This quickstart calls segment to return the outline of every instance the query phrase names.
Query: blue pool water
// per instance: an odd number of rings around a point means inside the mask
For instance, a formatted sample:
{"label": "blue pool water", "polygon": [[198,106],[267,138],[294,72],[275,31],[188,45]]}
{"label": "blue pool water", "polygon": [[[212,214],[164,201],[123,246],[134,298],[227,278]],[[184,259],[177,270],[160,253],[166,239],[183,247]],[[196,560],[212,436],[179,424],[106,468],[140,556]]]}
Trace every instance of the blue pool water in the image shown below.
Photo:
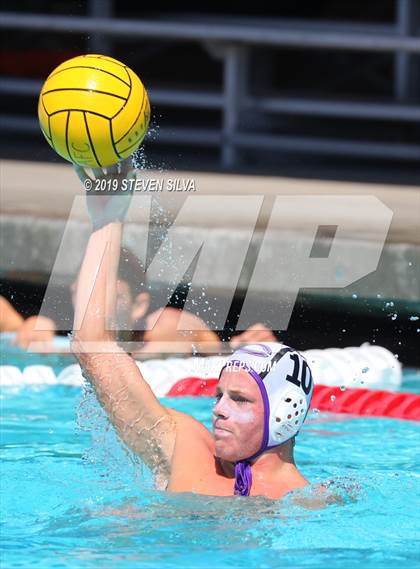
{"label": "blue pool water", "polygon": [[[22,388],[6,387],[2,392],[1,540],[2,544],[1,565],[3,569],[14,567],[71,568],[225,568],[229,567],[264,568],[272,567],[315,568],[396,568],[419,567],[419,457],[420,435],[418,423],[374,418],[353,418],[312,413],[297,442],[296,457],[302,472],[314,483],[333,479],[344,504],[311,511],[295,504],[292,496],[276,502],[261,498],[215,498],[190,494],[172,495],[155,491],[149,474],[120,444],[91,394],[70,386],[34,386]],[[212,401],[207,398],[176,398],[163,400],[166,404],[190,413],[210,427]]]}

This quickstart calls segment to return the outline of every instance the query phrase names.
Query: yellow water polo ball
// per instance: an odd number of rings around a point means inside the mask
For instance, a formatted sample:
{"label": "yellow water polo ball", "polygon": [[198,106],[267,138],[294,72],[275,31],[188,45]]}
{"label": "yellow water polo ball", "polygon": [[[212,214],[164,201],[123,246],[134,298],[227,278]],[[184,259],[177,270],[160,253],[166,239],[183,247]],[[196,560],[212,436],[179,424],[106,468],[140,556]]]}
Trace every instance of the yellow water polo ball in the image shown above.
{"label": "yellow water polo ball", "polygon": [[54,69],[44,83],[39,96],[38,113],[41,129],[48,142],[59,155],[73,163],[88,167],[105,167],[115,164],[133,153],[141,143],[147,131],[150,118],[150,105],[147,93],[140,79],[131,69],[121,62],[108,56],[88,54],[75,57],[64,62]]}

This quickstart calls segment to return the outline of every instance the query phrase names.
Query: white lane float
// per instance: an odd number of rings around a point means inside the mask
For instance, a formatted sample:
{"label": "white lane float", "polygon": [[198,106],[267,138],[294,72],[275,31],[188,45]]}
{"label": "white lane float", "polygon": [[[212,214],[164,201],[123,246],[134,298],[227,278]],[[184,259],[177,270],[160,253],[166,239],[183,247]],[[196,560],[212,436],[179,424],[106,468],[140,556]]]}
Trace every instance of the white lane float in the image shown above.
{"label": "white lane float", "polygon": [[[301,351],[311,365],[315,384],[353,388],[384,389],[397,392],[402,382],[402,366],[396,357],[388,350],[383,347],[367,344],[357,347],[317,349]],[[225,360],[224,356],[196,357],[171,357],[163,359],[149,359],[136,362],[144,377],[158,397],[166,396],[175,384],[184,378],[193,377],[205,379],[218,377],[221,368]],[[49,365],[26,365],[21,368],[14,365],[0,365],[0,385],[65,385],[79,386],[85,383],[78,364],[74,363],[63,368],[57,375]],[[63,348],[63,337],[56,341]],[[7,361],[7,354],[3,353],[3,361]],[[9,356],[12,360],[17,351]],[[43,357],[37,354],[37,360]],[[26,359],[30,361],[31,355]]]}
{"label": "white lane float", "polygon": [[[340,349],[308,350],[302,352],[311,365],[315,386],[311,407],[322,411],[355,415],[367,415],[420,421],[420,396],[413,393],[398,392],[402,379],[402,366],[396,357],[385,348],[364,343],[361,347],[351,347]],[[173,396],[213,396],[220,370],[226,359],[222,355],[208,357],[175,357],[142,361],[136,362],[144,377],[158,397]],[[85,382],[78,363],[66,366],[56,375],[52,367],[40,364],[23,366],[23,370],[13,365],[0,365],[0,385],[11,387],[15,390],[25,386],[53,385],[82,386]]]}

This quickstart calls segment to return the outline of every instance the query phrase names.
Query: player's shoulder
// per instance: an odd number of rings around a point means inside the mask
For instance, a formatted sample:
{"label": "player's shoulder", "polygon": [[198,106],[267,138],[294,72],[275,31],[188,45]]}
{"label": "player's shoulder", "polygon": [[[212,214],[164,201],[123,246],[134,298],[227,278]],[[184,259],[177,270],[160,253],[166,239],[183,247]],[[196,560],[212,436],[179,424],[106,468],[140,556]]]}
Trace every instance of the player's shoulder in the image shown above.
{"label": "player's shoulder", "polygon": [[182,431],[190,433],[207,441],[212,440],[212,436],[210,432],[201,422],[197,420],[192,416],[182,412],[171,408],[167,408],[167,411],[174,420],[176,424],[178,433]]}

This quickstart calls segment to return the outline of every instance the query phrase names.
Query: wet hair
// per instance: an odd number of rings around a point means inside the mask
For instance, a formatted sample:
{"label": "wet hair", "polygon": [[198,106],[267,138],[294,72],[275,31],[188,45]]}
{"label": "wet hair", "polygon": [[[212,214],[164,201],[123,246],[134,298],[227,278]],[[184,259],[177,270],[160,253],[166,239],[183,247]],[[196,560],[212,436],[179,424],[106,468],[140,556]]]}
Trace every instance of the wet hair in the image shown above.
{"label": "wet hair", "polygon": [[130,289],[133,299],[141,292],[149,292],[145,271],[144,267],[136,255],[129,249],[125,247],[121,248],[118,272],[118,278],[127,283]]}

